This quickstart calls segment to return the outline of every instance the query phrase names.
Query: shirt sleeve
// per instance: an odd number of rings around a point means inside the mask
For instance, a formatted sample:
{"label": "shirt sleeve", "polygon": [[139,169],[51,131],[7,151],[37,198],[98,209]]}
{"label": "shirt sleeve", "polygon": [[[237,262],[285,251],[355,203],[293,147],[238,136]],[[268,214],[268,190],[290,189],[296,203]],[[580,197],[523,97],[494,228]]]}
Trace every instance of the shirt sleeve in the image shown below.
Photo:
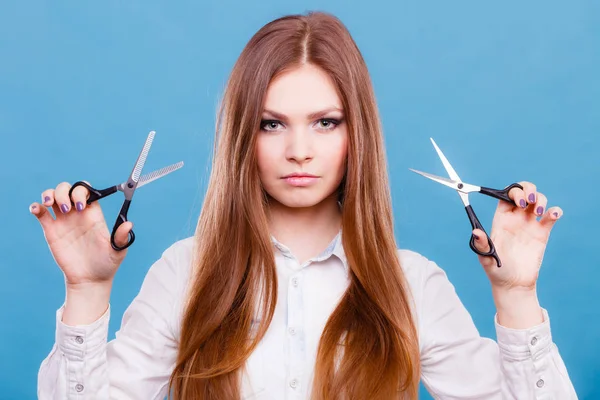
{"label": "shirt sleeve", "polygon": [[419,305],[419,327],[421,342],[422,383],[435,399],[516,399],[520,400],[535,399],[554,399],[567,400],[578,399],[557,347],[552,340],[549,317],[547,311],[543,308],[544,322],[531,328],[520,330],[510,329],[499,325],[495,316],[495,324],[498,342],[488,338],[481,337],[470,315],[461,302],[444,271],[433,262],[427,260],[423,263],[422,282]]}
{"label": "shirt sleeve", "polygon": [[92,399],[164,399],[167,393],[167,385],[176,360],[177,352],[177,342],[173,327],[173,321],[176,294],[181,288],[177,278],[177,267],[173,248],[168,248],[150,268],[137,295],[124,313],[120,329],[116,333],[116,338],[107,343],[111,307],[96,321],[88,325],[68,326],[62,322],[63,304],[56,313],[56,325],[55,342],[48,356],[42,361],[38,374],[38,396],[39,400]]}

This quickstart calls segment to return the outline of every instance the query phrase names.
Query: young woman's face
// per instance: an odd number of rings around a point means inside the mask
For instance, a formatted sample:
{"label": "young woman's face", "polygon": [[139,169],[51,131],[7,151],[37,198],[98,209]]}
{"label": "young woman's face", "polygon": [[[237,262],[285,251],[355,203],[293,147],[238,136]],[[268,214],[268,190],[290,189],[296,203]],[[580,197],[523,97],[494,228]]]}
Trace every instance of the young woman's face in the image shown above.
{"label": "young woman's face", "polygon": [[274,200],[288,207],[301,208],[312,207],[331,197],[341,183],[346,167],[347,143],[347,129],[341,102],[332,81],[324,71],[313,65],[307,64],[295,69],[291,70],[272,81],[268,89],[257,142],[258,170],[263,187]]}

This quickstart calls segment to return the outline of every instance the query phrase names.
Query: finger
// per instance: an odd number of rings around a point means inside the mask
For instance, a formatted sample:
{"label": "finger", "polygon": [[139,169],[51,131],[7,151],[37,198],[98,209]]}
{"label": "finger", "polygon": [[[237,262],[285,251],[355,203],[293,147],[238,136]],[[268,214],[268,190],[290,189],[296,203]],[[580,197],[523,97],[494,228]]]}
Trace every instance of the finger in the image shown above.
{"label": "finger", "polygon": [[[84,186],[78,186],[73,189],[71,195],[71,199],[75,205],[75,209],[79,212],[83,211],[86,208],[87,204],[86,202],[89,197],[89,190]],[[88,181],[82,181],[84,182],[91,186]]]}
{"label": "finger", "polygon": [[34,215],[40,223],[44,231],[46,231],[54,220],[48,209],[36,202],[34,202],[29,206],[30,213]]}
{"label": "finger", "polygon": [[68,193],[72,185],[67,182],[60,182],[57,186],[55,190],[55,202],[58,206],[62,215],[67,214],[72,210],[71,204],[71,200]]}
{"label": "finger", "polygon": [[556,206],[549,208],[545,214],[544,214],[540,220],[540,224],[550,229],[553,227],[557,220],[558,220],[562,217],[563,213],[563,210],[559,207]]}
{"label": "finger", "polygon": [[47,207],[51,207],[54,202],[54,189],[48,189],[44,191],[43,191],[41,195],[41,199],[43,205]]}
{"label": "finger", "polygon": [[523,182],[518,182],[523,186],[523,190],[525,193],[525,198],[529,205],[530,204],[535,204],[537,200],[537,187],[533,183],[525,181],[521,181]]}
{"label": "finger", "polygon": [[128,243],[129,239],[129,233],[133,228],[133,223],[130,221],[126,221],[117,228],[114,239],[115,243],[118,247],[122,247],[126,245]]}
{"label": "finger", "polygon": [[55,190],[56,189],[53,188],[43,191],[41,196],[42,198],[42,204],[46,207],[47,207],[51,208],[54,213],[55,218],[56,217],[61,213],[59,207],[55,202]]}
{"label": "finger", "polygon": [[512,204],[508,202],[504,201],[500,201],[498,207],[500,211],[513,211],[517,209],[525,209],[527,206],[527,202],[525,198],[525,191],[517,187],[513,187],[508,193],[509,198],[519,207],[517,208]]}
{"label": "finger", "polygon": [[536,216],[541,217],[544,213],[546,209],[547,203],[547,197],[543,194],[541,192],[537,192],[537,197],[535,205],[532,208]]}

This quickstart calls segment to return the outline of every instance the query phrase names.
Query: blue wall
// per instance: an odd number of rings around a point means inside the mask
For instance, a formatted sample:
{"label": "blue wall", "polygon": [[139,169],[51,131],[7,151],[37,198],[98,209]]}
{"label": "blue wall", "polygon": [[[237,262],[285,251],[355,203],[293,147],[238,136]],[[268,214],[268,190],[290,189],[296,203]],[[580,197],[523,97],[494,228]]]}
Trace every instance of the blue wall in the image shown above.
{"label": "blue wall", "polygon": [[[335,13],[346,23],[363,53],[372,74],[385,128],[399,246],[419,251],[444,267],[483,335],[495,337],[493,322],[494,306],[486,277],[468,246],[470,227],[457,194],[410,172],[409,167],[443,175],[443,168],[428,139],[432,135],[465,181],[499,188],[518,180],[531,180],[550,198],[550,204],[563,206],[564,216],[553,232],[539,280],[539,298],[550,314],[554,336],[581,399],[600,398],[600,355],[598,311],[598,223],[600,116],[600,5],[594,0],[506,2],[457,1],[370,1],[366,2],[326,1],[195,2],[121,1],[109,0],[102,2],[3,2],[0,11],[0,175],[2,179],[0,248],[1,252],[0,382],[2,399],[35,399],[37,369],[53,343],[55,311],[64,299],[63,277],[48,250],[39,224],[28,212],[29,203],[39,200],[42,191],[64,181],[88,180],[99,188],[118,183],[127,176],[149,129],[157,132],[145,172],[184,159],[185,168],[138,191],[129,214],[138,237],[116,278],[112,298],[111,338],[120,323],[121,315],[138,290],[148,268],[168,245],[193,233],[207,181],[216,104],[231,67],[249,37],[266,22],[284,14],[319,9]],[[496,201],[476,196],[472,201],[484,225],[489,228]],[[116,195],[102,203],[111,227],[123,199]]]}

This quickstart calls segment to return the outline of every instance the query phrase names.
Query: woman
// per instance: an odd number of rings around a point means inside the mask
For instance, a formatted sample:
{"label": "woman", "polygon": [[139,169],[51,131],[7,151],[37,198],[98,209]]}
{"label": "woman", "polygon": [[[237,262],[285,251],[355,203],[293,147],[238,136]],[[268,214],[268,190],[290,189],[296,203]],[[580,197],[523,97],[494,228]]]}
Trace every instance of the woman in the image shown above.
{"label": "woman", "polygon": [[[499,269],[489,257],[478,258],[491,282],[495,302],[498,343],[480,336],[442,269],[417,253],[396,249],[382,132],[368,70],[351,36],[339,20],[322,12],[276,19],[259,30],[244,49],[231,74],[219,114],[214,162],[210,182],[194,237],[175,242],[150,269],[138,295],[126,311],[116,338],[107,344],[110,294],[113,278],[127,251],[114,252],[98,201],[85,207],[86,189],[78,186],[70,200],[66,181],[42,193],[43,203],[30,206],[41,224],[53,256],[66,277],[67,300],[57,312],[56,344],[39,369],[39,398],[44,399],[86,398],[101,399],[161,399],[170,393],[174,399],[368,399],[417,398],[419,378],[436,399],[577,398],[562,360],[552,340],[547,312],[539,306],[534,287],[550,229],[563,212],[558,207],[546,208],[547,198],[530,182],[521,182],[525,190],[513,189],[510,195],[522,208],[500,202],[493,223],[491,235],[505,264]],[[126,222],[118,230],[117,243],[124,246],[132,223]],[[479,248],[486,250],[485,233],[474,229]],[[56,220],[45,207],[54,208]]]}

